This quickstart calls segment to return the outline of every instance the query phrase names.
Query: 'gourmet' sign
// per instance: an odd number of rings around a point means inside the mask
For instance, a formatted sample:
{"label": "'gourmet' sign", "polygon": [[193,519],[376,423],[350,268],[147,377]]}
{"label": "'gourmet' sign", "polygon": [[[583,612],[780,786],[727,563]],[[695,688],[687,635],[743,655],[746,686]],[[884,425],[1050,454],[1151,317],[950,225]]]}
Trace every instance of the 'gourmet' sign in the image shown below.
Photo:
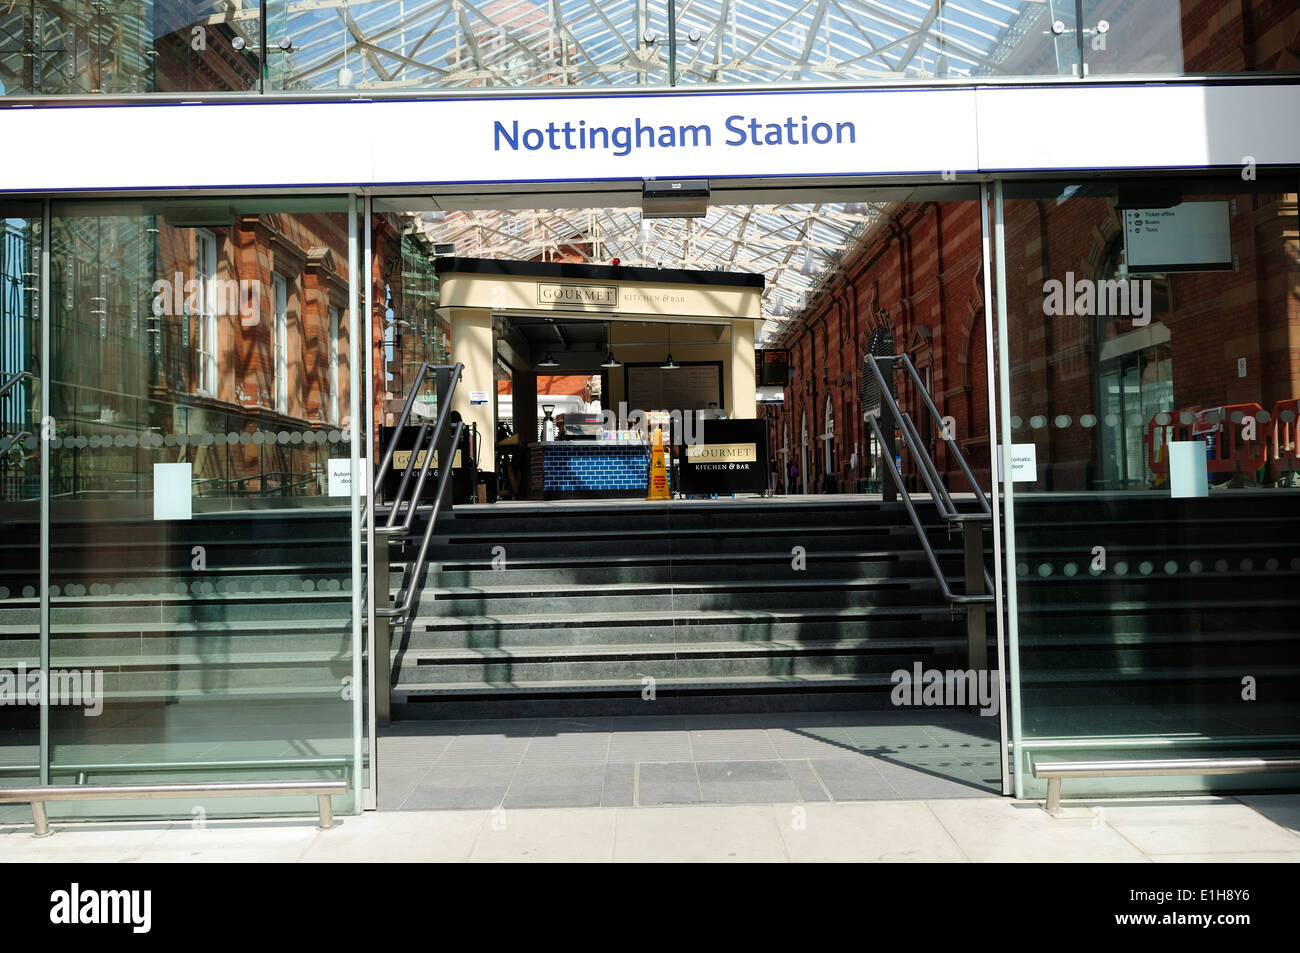
{"label": "'gourmet' sign", "polygon": [[608,308],[618,307],[618,286],[548,283],[539,283],[537,289],[537,301],[539,305],[566,306],[564,307],[581,306]]}

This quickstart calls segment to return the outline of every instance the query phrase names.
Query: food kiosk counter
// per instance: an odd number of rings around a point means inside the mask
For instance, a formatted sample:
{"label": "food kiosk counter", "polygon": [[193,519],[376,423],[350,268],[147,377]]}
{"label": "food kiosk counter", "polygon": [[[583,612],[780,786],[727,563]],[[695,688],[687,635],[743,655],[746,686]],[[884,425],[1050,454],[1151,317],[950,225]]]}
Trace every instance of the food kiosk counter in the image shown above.
{"label": "food kiosk counter", "polygon": [[649,445],[645,440],[563,440],[530,444],[531,494],[534,499],[613,497],[637,498],[645,496],[648,487]]}

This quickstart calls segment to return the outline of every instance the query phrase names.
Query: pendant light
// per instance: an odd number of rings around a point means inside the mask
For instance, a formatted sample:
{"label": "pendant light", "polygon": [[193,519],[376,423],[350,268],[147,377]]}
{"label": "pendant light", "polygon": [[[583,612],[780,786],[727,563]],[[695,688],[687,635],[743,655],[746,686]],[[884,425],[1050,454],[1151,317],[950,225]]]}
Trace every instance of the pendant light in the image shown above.
{"label": "pendant light", "polygon": [[600,365],[603,368],[611,369],[621,367],[621,363],[616,360],[612,350],[612,327],[607,321],[607,341],[610,345],[605,362]]}
{"label": "pendant light", "polygon": [[558,362],[554,360],[551,351],[548,349],[544,360],[538,364],[538,367],[542,367],[551,368],[559,366]]}
{"label": "pendant light", "polygon": [[676,369],[680,366],[674,362],[671,352],[671,324],[667,324],[668,349],[666,362],[660,365],[660,369]]}

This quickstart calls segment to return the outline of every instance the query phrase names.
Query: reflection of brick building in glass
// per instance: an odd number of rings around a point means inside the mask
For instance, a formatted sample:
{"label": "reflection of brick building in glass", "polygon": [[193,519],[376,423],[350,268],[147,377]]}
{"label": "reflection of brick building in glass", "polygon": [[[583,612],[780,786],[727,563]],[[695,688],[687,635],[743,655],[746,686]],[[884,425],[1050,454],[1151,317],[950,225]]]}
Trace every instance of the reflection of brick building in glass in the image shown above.
{"label": "reflection of brick building in glass", "polygon": [[[1256,403],[1271,414],[1278,402],[1300,396],[1300,272],[1297,268],[1295,181],[1256,188],[1236,178],[1216,194],[1188,195],[1188,201],[1234,200],[1231,231],[1236,271],[1154,278],[1156,329],[1139,342],[1120,321],[1043,316],[1043,282],[1070,273],[1092,280],[1115,278],[1122,256],[1122,214],[1106,198],[1007,200],[1008,305],[1012,390],[1043,405],[1027,413],[1013,408],[1013,440],[1036,443],[1049,489],[1124,488],[1152,483],[1143,436],[1151,417],[1162,411]],[[792,459],[799,461],[802,423],[807,419],[809,488],[821,488],[827,399],[835,419],[832,469],[841,487],[854,488],[871,473],[861,403],[862,359],[879,343],[890,353],[907,352],[927,380],[941,412],[955,418],[957,442],[983,482],[989,475],[988,433],[979,211],[977,203],[900,204],[868,234],[805,311],[772,345],[792,348],[792,380],[782,409],[767,408],[776,450],[787,427]],[[1145,7],[1143,16],[1181,21],[1181,28],[1152,29],[1142,36],[1110,37],[1109,44],[1124,43],[1124,63],[1133,66],[1135,43],[1153,44],[1143,55],[1148,67],[1189,74],[1300,68],[1300,13],[1290,4],[1259,0],[1229,8],[1209,0],[1171,0]],[[1054,73],[1050,50],[1028,44],[1010,51],[999,72]],[[1091,14],[1120,23],[1128,0],[1094,3]],[[958,476],[941,443],[933,439],[930,450],[949,479]],[[916,416],[916,398],[900,376],[900,404]],[[1112,433],[1078,424],[1081,417],[1094,417],[1103,426],[1109,414],[1117,421]],[[1091,49],[1088,62],[1104,72],[1105,50]],[[1130,391],[1137,406],[1115,406],[1114,394]],[[1238,358],[1246,359],[1247,376],[1238,377]],[[1261,34],[1253,24],[1271,24]]]}
{"label": "reflection of brick building in glass", "polygon": [[325,492],[326,458],[341,455],[350,388],[346,218],[340,214],[242,214],[209,202],[196,225],[193,209],[169,208],[162,214],[117,214],[113,207],[80,206],[54,210],[52,241],[53,357],[53,413],[60,437],[51,468],[57,485],[70,496],[147,495],[148,462],[191,462],[196,496],[316,495]]}
{"label": "reflection of brick building in glass", "polygon": [[[852,489],[871,475],[866,425],[862,417],[863,359],[867,353],[909,353],[943,413],[957,417],[957,443],[982,480],[988,473],[987,413],[980,219],[977,202],[903,204],[894,208],[886,221],[870,229],[839,273],[771,346],[790,347],[792,377],[781,409],[765,408],[775,423],[773,446],[779,450],[788,427],[792,461],[801,461],[802,428],[807,420],[809,487],[820,488],[825,471],[823,441],[828,397],[833,417],[832,471],[840,488]],[[929,447],[942,471],[957,470],[936,441]],[[899,399],[904,409],[916,406],[916,400],[899,377]]]}
{"label": "reflection of brick building in glass", "polygon": [[[1109,281],[1123,275],[1123,220],[1110,187],[1091,193],[1062,186],[1039,197],[1007,197],[1006,228],[1011,379],[1018,401],[1012,416],[1012,440],[1035,443],[1045,488],[1065,490],[1136,488],[1154,484],[1146,432],[1154,416],[1252,403],[1271,416],[1279,402],[1300,397],[1300,275],[1297,265],[1296,182],[1275,184],[1204,186],[1183,196],[1187,202],[1229,202],[1234,270],[1127,277],[1150,280],[1152,314],[1147,327],[1125,315],[1045,315],[1044,283],[1051,280]],[[838,275],[774,345],[792,348],[793,381],[775,418],[776,447],[787,424],[795,460],[804,416],[808,420],[810,486],[821,487],[823,420],[828,396],[834,413],[834,472],[841,487],[868,476],[861,402],[862,360],[884,331],[888,352],[910,354],[942,412],[956,419],[955,439],[984,481],[989,467],[983,304],[978,203],[903,204],[872,230]],[[900,375],[900,404],[917,416],[918,401]],[[931,446],[941,470],[955,470],[937,438]],[[855,473],[849,465],[855,448],[861,462]],[[1264,478],[1278,479],[1282,468],[1274,466]]]}
{"label": "reflection of brick building in glass", "polygon": [[193,0],[183,4],[137,0],[108,5],[75,0],[48,2],[13,0],[0,6],[0,80],[4,94],[122,94],[164,92],[247,91],[257,89],[259,78],[258,55],[259,19],[255,9],[236,17],[224,16],[241,5],[213,0]]}

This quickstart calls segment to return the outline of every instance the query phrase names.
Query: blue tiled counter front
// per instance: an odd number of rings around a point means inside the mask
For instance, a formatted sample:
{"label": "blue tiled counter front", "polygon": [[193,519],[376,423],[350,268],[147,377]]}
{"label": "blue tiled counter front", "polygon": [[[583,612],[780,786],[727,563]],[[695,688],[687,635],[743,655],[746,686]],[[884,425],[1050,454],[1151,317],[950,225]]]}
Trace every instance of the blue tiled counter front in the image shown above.
{"label": "blue tiled counter front", "polygon": [[615,441],[552,441],[532,445],[533,491],[547,497],[569,495],[637,496],[646,493],[648,485],[649,447],[645,442]]}

